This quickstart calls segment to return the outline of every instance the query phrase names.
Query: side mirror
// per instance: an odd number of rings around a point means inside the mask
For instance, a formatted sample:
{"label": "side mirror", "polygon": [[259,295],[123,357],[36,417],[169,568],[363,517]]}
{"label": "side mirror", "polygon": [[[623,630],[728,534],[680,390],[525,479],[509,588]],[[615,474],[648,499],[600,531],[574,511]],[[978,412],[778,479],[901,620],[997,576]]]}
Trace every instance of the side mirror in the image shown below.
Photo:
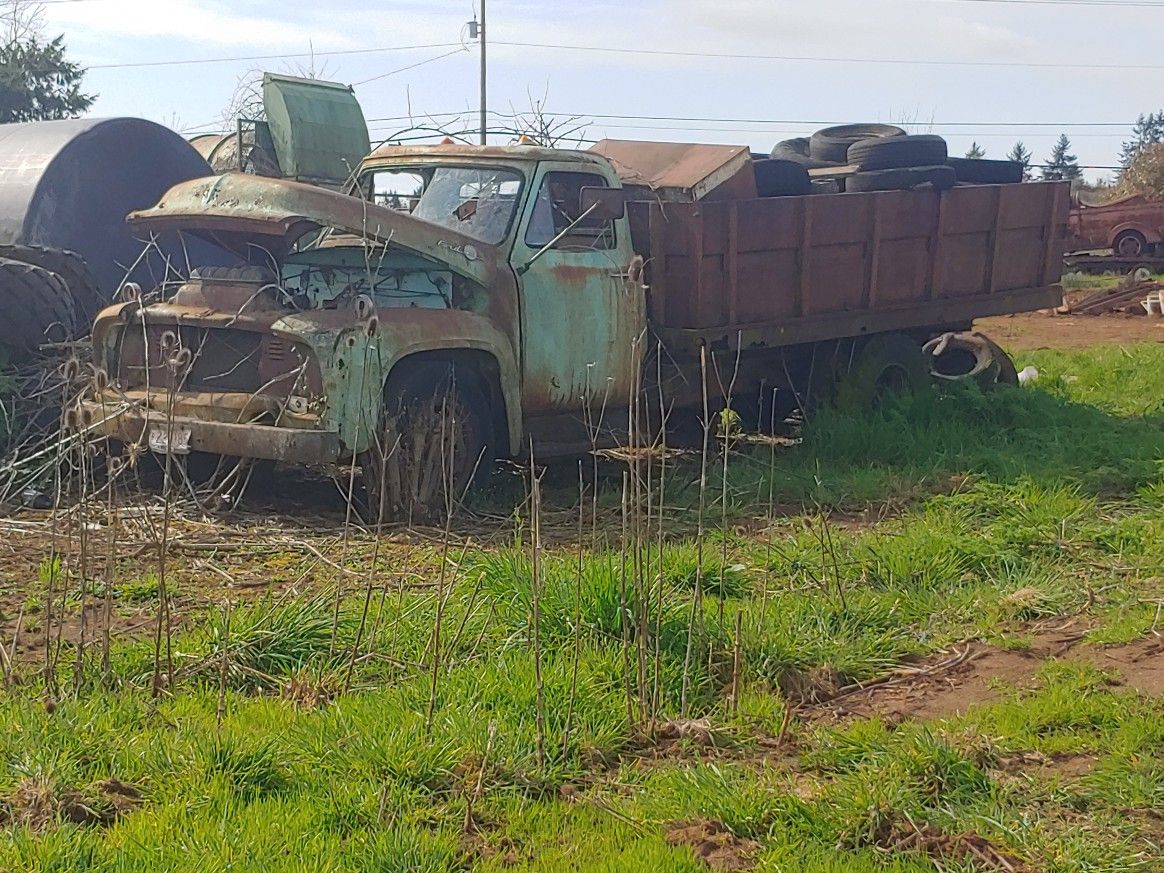
{"label": "side mirror", "polygon": [[625,190],[617,188],[595,187],[583,187],[580,192],[579,214],[588,216],[601,221],[609,221],[621,218],[625,215],[626,205]]}

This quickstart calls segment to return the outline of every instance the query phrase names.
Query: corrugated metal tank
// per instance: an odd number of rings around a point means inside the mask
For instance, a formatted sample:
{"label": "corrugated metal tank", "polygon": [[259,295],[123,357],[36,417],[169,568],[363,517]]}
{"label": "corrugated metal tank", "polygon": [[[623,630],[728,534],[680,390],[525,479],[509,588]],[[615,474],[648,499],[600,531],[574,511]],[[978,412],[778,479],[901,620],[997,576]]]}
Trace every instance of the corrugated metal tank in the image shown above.
{"label": "corrugated metal tank", "polygon": [[[134,118],[64,120],[0,125],[0,244],[19,244],[69,250],[83,256],[107,301],[111,298],[127,275],[145,287],[156,283],[165,273],[164,259],[157,251],[140,261],[144,246],[124,221],[129,212],[154,205],[168,189],[179,182],[212,174],[208,163],[183,137],[157,123]],[[162,240],[162,247],[184,269],[185,257],[178,239]]]}

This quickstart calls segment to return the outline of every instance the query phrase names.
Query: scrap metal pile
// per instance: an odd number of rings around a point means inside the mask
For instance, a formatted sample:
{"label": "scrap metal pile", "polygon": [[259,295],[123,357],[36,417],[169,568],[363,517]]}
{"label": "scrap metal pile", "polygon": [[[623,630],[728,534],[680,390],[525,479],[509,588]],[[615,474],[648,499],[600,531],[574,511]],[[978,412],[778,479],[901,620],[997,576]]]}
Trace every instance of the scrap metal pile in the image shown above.
{"label": "scrap metal pile", "polygon": [[1160,299],[1164,289],[1164,284],[1151,279],[1145,279],[1132,276],[1117,285],[1099,290],[1078,299],[1072,300],[1065,298],[1063,305],[1056,310],[1056,314],[1085,315],[1123,314],[1128,315],[1161,315]]}

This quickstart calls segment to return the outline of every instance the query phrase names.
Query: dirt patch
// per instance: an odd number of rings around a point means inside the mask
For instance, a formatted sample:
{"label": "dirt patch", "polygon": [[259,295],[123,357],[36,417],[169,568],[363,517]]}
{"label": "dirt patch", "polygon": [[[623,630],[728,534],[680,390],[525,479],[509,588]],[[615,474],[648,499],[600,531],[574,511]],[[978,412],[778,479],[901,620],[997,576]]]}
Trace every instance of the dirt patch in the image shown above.
{"label": "dirt patch", "polygon": [[1083,647],[1072,653],[1070,660],[1083,660],[1105,671],[1116,672],[1120,675],[1123,684],[1149,697],[1164,697],[1164,637],[1153,634],[1128,645],[1107,648]]}
{"label": "dirt patch", "polygon": [[895,854],[906,853],[920,853],[937,863],[954,862],[961,864],[972,863],[975,869],[986,871],[1005,871],[1009,873],[1028,873],[1031,869],[1015,857],[993,845],[989,840],[974,832],[957,835],[950,835],[931,825],[917,825],[911,822],[887,822],[879,828],[875,835],[874,844],[881,849]]}
{"label": "dirt patch", "polygon": [[1033,631],[1028,648],[1013,650],[973,641],[936,656],[921,659],[885,681],[861,690],[849,690],[817,707],[818,711],[835,718],[866,718],[876,716],[893,723],[909,720],[939,719],[964,714],[970,707],[999,701],[1002,697],[1000,686],[1024,688],[1032,685],[1034,675],[1045,660],[1062,657],[1082,640],[1083,632],[1067,624]]}
{"label": "dirt patch", "polygon": [[738,838],[721,822],[710,820],[698,820],[693,822],[676,823],[669,826],[666,833],[667,844],[674,846],[686,846],[692,849],[696,857],[713,870],[726,872],[750,870],[761,847],[756,841]]}
{"label": "dirt patch", "polygon": [[1164,342],[1164,319],[1145,316],[1138,317],[1117,315],[1093,316],[1053,316],[1037,313],[987,318],[975,322],[974,328],[985,333],[1012,353],[1047,348],[1078,348],[1096,345],[1111,344],[1124,345],[1141,342]]}
{"label": "dirt patch", "polygon": [[996,769],[1008,774],[1023,774],[1034,773],[1045,778],[1056,776],[1063,779],[1072,780],[1088,775],[1094,767],[1097,758],[1084,754],[1059,754],[1048,757],[1036,751],[1025,751],[1002,757],[998,762]]}
{"label": "dirt patch", "polygon": [[0,806],[0,822],[18,827],[26,827],[35,832],[43,831],[58,820],[80,825],[99,826],[111,826],[119,817],[131,811],[141,803],[141,794],[136,787],[116,779],[102,780],[84,792],[71,788],[59,788],[44,780],[25,779]]}
{"label": "dirt patch", "polygon": [[1036,629],[1029,634],[1030,647],[1015,651],[976,641],[918,661],[886,679],[863,689],[846,689],[807,710],[809,719],[841,719],[879,717],[891,723],[913,720],[940,719],[963,714],[972,707],[1001,701],[1007,688],[1033,689],[1036,673],[1045,661],[1054,659],[1087,664],[1116,675],[1114,682],[1150,697],[1164,696],[1164,637],[1153,634],[1126,646],[1109,647],[1081,644],[1085,630],[1070,623]]}

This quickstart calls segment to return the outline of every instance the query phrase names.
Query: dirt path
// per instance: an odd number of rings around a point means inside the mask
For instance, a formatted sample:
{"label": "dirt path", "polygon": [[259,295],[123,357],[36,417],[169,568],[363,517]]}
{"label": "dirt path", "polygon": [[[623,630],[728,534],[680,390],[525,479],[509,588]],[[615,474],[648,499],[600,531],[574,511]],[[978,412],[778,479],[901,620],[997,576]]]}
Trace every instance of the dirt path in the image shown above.
{"label": "dirt path", "polygon": [[1053,316],[1040,313],[1029,313],[1021,315],[992,317],[975,322],[975,329],[984,332],[1012,352],[1051,348],[1078,348],[1095,345],[1149,342],[1164,342],[1164,318],[1144,316]]}

